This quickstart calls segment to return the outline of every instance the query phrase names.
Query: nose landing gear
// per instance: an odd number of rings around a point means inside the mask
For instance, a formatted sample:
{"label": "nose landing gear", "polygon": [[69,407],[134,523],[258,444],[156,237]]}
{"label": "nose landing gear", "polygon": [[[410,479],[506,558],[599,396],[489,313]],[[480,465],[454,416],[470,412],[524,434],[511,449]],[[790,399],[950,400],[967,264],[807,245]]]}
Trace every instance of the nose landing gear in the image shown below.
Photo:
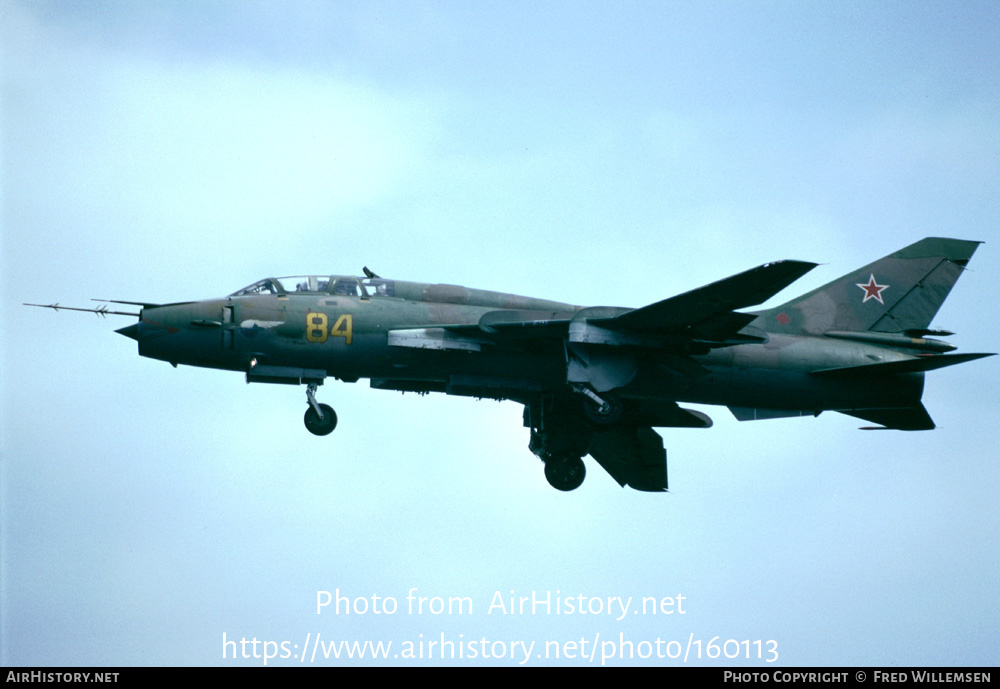
{"label": "nose landing gear", "polygon": [[307,429],[312,433],[319,436],[329,435],[337,426],[337,416],[331,406],[317,402],[315,395],[317,383],[309,383],[306,393],[309,405],[304,416],[304,423]]}

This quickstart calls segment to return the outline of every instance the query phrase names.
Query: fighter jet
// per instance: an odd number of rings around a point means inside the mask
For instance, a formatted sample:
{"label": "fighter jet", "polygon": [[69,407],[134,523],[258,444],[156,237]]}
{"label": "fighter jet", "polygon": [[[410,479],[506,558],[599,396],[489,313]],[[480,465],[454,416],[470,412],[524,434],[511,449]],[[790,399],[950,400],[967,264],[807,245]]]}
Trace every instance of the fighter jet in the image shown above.
{"label": "fighter jet", "polygon": [[310,432],[323,437],[336,429],[335,410],[316,399],[317,387],[330,378],[352,383],[364,378],[376,389],[508,400],[523,405],[523,425],[530,430],[529,449],[543,461],[546,480],[562,492],[578,488],[585,478],[584,456],[590,455],[620,485],[643,491],[667,491],[667,462],[662,439],[654,427],[710,428],[712,420],[702,412],[680,407],[678,402],[726,406],[741,421],[841,412],[890,429],[913,431],[935,428],[921,401],[925,372],[992,355],[988,353],[949,354],[955,347],[934,337],[952,335],[929,326],[980,242],[928,237],[775,308],[746,312],[740,310],[763,303],[815,267],[814,263],[790,260],[769,263],[700,288],[638,308],[578,305],[445,284],[429,284],[382,278],[365,267],[364,276],[312,275],[262,279],[223,298],[167,304],[109,301],[139,307],[139,311],[112,311],[110,306],[69,309],[138,317],[138,322],[115,331],[138,342],[139,355],[171,363],[238,371],[251,383],[306,385],[305,425]]}

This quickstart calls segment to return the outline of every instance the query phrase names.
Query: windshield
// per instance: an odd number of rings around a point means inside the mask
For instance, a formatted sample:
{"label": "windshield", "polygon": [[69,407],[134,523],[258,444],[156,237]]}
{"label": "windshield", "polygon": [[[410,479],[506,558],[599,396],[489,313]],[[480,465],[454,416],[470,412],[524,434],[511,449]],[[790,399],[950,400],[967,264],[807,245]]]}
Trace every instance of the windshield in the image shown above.
{"label": "windshield", "polygon": [[313,276],[296,276],[276,278],[267,278],[254,283],[230,295],[234,297],[273,294],[285,296],[291,294],[318,294],[366,297],[375,296],[394,296],[394,281],[378,278],[361,280],[355,277],[339,276]]}
{"label": "windshield", "polygon": [[247,296],[265,294],[278,294],[284,291],[276,280],[270,279],[266,279],[257,282],[230,295],[231,296]]}

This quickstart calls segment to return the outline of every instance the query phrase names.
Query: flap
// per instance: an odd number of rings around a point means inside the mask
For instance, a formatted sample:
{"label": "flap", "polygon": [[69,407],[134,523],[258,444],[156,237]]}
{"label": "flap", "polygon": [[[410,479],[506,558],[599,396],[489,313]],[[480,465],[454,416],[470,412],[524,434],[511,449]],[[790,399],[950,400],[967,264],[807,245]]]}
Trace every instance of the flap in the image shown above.
{"label": "flap", "polygon": [[640,491],[655,492],[667,491],[668,486],[666,456],[662,439],[651,427],[620,427],[596,432],[588,452],[622,487],[627,486]]}

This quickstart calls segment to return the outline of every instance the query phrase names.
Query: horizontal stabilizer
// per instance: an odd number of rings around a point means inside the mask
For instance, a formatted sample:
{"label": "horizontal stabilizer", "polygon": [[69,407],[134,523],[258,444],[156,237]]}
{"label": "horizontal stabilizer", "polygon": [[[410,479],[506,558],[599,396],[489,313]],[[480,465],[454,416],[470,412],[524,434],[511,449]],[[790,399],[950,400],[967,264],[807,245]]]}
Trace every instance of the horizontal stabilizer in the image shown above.
{"label": "horizontal stabilizer", "polygon": [[597,431],[595,434],[588,453],[623,487],[628,486],[639,491],[654,492],[666,491],[668,487],[666,455],[662,439],[651,427],[619,427],[614,429]]}
{"label": "horizontal stabilizer", "polygon": [[994,355],[993,353],[967,353],[957,354],[926,356],[918,357],[901,361],[888,362],[811,371],[812,375],[827,377],[843,377],[878,375],[891,375],[929,371]]}
{"label": "horizontal stabilizer", "polygon": [[922,404],[908,408],[884,409],[840,410],[843,414],[880,424],[886,429],[903,430],[907,431],[930,430],[935,429],[935,424]]}

